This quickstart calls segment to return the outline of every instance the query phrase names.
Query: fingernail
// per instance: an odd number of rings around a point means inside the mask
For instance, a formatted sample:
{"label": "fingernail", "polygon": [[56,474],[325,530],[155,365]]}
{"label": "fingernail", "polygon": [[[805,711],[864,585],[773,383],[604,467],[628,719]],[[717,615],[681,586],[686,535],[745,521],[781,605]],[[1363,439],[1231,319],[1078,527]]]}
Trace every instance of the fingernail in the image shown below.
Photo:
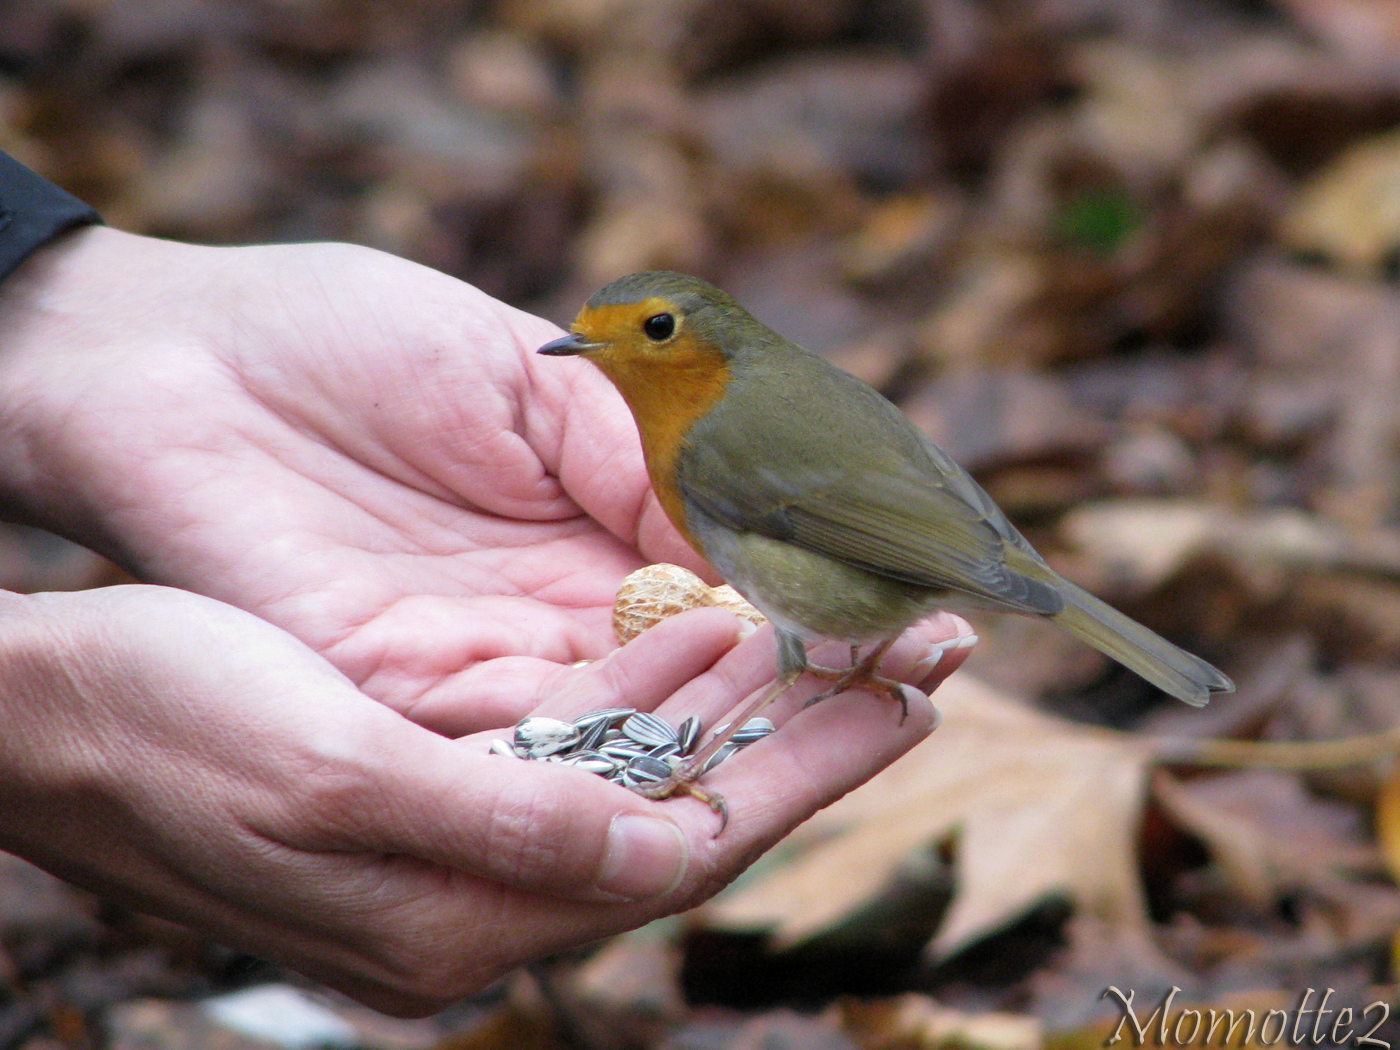
{"label": "fingernail", "polygon": [[928,654],[915,663],[912,669],[912,676],[921,681],[935,670],[945,654],[946,645],[930,644]]}
{"label": "fingernail", "polygon": [[740,616],[738,629],[737,633],[738,641],[742,642],[754,634],[758,629],[758,625]]}
{"label": "fingernail", "polygon": [[953,619],[956,624],[956,638],[950,643],[944,643],[947,649],[963,649],[970,648],[977,643],[978,637],[970,623],[961,617],[954,615]]}
{"label": "fingernail", "polygon": [[599,890],[629,901],[645,900],[666,894],[676,887],[684,876],[688,860],[686,842],[678,826],[668,820],[636,814],[620,814],[613,819],[609,828],[604,855],[596,885]]}

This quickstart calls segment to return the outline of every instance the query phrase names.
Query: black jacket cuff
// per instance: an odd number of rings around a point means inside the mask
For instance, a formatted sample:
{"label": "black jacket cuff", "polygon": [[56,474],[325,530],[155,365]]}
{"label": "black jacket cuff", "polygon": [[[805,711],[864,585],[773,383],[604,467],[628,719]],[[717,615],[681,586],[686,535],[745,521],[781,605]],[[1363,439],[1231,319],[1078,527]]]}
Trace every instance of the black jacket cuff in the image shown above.
{"label": "black jacket cuff", "polygon": [[73,227],[102,222],[101,218],[93,208],[37,175],[4,153],[0,153],[0,280],[4,280],[34,251]]}

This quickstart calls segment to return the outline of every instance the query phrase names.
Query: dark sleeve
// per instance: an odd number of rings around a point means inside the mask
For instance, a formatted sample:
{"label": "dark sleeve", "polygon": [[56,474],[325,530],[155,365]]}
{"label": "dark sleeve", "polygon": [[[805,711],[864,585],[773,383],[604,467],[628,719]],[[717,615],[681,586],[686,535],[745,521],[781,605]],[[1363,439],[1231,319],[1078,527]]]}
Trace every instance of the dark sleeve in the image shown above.
{"label": "dark sleeve", "polygon": [[4,280],[34,251],[62,233],[76,226],[100,223],[102,219],[93,208],[37,175],[5,154],[0,152],[0,280]]}

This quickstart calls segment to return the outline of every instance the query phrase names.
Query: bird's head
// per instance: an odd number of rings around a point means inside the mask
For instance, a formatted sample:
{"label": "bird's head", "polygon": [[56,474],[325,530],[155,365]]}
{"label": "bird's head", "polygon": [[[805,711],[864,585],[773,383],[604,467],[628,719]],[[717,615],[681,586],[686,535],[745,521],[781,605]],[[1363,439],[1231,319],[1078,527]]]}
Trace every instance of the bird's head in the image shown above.
{"label": "bird's head", "polygon": [[668,271],[640,272],[615,280],[590,297],[570,327],[570,334],[541,347],[538,352],[550,356],[585,356],[611,375],[614,368],[659,367],[699,354],[710,354],[722,359],[731,353],[737,331],[756,323],[727,293],[696,277]]}
{"label": "bird's head", "polygon": [[665,270],[632,274],[612,282],[591,297],[570,327],[570,333],[539,348],[538,353],[549,356],[583,356],[599,367],[618,388],[634,413],[645,441],[649,430],[674,429],[678,422],[693,422],[722,396],[731,377],[730,364],[735,354],[765,330],[725,292],[698,278]]}

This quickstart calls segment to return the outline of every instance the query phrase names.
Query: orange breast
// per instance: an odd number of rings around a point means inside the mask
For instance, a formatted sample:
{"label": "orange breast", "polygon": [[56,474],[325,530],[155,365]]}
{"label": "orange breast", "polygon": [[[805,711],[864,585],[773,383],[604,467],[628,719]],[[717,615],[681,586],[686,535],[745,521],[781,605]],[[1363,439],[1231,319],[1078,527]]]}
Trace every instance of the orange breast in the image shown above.
{"label": "orange breast", "polygon": [[727,390],[731,375],[725,358],[717,351],[686,342],[683,334],[662,352],[649,353],[624,347],[614,347],[590,356],[617,387],[631,410],[637,424],[652,485],[667,516],[692,545],[698,547],[686,526],[682,497],[676,484],[675,467],[677,456],[694,424],[711,410]]}

